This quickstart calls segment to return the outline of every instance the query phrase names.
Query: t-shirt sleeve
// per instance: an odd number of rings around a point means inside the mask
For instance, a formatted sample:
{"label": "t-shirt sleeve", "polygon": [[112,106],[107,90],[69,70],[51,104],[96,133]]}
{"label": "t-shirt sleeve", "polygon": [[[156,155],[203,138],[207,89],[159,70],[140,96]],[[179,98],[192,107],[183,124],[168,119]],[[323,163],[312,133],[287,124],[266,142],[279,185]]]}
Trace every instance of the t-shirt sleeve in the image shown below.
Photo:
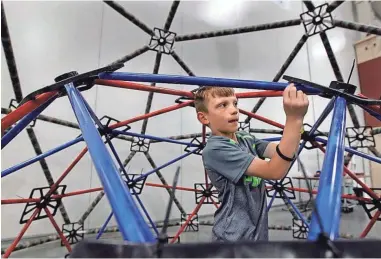
{"label": "t-shirt sleeve", "polygon": [[202,155],[205,168],[208,170],[211,170],[222,175],[230,180],[235,183],[239,182],[238,181],[247,170],[252,161],[255,157],[253,154],[243,151],[239,148],[237,144],[230,142],[229,140],[221,139],[212,143],[208,143],[209,146],[204,150]]}
{"label": "t-shirt sleeve", "polygon": [[264,158],[264,154],[267,147],[270,142],[271,144],[271,142],[255,138],[254,142],[256,150],[257,153],[260,158]]}

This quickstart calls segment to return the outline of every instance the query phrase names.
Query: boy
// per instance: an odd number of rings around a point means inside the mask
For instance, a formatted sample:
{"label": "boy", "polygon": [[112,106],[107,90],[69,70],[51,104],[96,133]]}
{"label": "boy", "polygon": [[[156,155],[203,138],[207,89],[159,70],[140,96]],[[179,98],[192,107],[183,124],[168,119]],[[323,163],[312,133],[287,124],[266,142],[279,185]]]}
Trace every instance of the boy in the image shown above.
{"label": "boy", "polygon": [[[283,105],[286,116],[286,121],[282,138],[279,144],[262,141],[243,131],[237,133],[239,114],[234,90],[230,88],[214,87],[201,88],[195,95],[195,104],[198,121],[210,128],[211,134],[203,151],[202,156],[205,169],[213,185],[219,192],[220,207],[216,211],[214,217],[215,221],[212,232],[213,241],[268,240],[268,226],[265,185],[263,179],[278,180],[284,177],[297,150],[300,140],[300,132],[309,103],[308,98],[302,91],[298,91],[293,84],[289,84],[283,92]],[[265,157],[271,159],[266,161]]]}

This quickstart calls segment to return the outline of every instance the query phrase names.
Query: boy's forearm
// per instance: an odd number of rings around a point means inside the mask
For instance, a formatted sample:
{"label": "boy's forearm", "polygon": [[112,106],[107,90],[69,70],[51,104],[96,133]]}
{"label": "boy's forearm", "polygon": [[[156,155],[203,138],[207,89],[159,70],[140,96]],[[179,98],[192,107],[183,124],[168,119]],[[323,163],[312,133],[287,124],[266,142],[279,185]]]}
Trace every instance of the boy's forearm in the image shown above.
{"label": "boy's forearm", "polygon": [[[297,151],[300,142],[301,136],[301,129],[303,125],[303,119],[287,118],[285,126],[283,131],[283,135],[281,140],[279,144],[279,149],[282,154],[292,159]],[[269,162],[276,173],[277,174],[281,175],[280,179],[284,176],[289,168],[291,162],[287,161],[283,159],[276,152],[272,158]]]}
{"label": "boy's forearm", "polygon": [[288,157],[293,157],[297,150],[300,143],[301,135],[301,131],[303,124],[303,119],[297,119],[291,118],[286,120],[286,123],[283,131],[283,135],[281,140],[279,144],[279,148],[282,153],[283,154]]}

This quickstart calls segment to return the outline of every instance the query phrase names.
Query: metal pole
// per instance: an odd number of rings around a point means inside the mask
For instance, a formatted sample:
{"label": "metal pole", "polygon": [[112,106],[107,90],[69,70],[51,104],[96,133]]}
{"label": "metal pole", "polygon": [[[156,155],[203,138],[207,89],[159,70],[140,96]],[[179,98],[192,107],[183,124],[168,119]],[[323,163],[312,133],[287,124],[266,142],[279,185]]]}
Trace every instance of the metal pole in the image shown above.
{"label": "metal pole", "polygon": [[[140,73],[118,72],[111,73],[99,73],[99,79],[113,80],[132,81],[143,82],[176,84],[199,85],[209,86],[230,87],[248,89],[268,90],[283,91],[287,87],[288,83],[274,82],[260,81],[250,80],[234,79],[222,78],[204,77],[188,76],[172,75],[158,74]],[[320,94],[321,90],[314,88],[306,86],[302,86],[298,84],[297,86],[298,90],[303,90],[307,94]]]}
{"label": "metal pole", "polygon": [[327,150],[323,164],[316,201],[316,206],[312,216],[310,227],[310,231],[308,236],[308,240],[316,240],[323,231],[331,240],[336,239],[339,235],[341,204],[341,187],[343,175],[344,163],[344,144],[346,117],[346,100],[338,96],[335,103],[333,118],[331,125],[328,143],[327,144]]}
{"label": "metal pole", "polygon": [[139,181],[161,169],[162,169],[180,160],[198,151],[200,149],[196,148],[188,153],[186,153],[164,164],[158,167],[157,167],[150,171],[133,180],[131,180],[131,182],[136,183]]}
{"label": "metal pole", "polygon": [[[377,163],[380,163],[381,165],[381,158],[375,157],[377,156],[372,156],[362,152],[348,147],[344,147],[345,151],[356,155],[367,159]],[[328,142],[328,141],[317,136],[315,140],[324,144],[327,144]]]}
{"label": "metal pole", "polygon": [[155,240],[153,235],[134,202],[131,194],[127,189],[125,184],[122,180],[116,167],[112,159],[103,142],[99,133],[91,119],[90,113],[87,109],[77,89],[70,83],[65,86],[69,98],[75,114],[78,121],[84,138],[88,147],[90,155],[105,191],[124,239],[133,242],[154,242]]}
{"label": "metal pole", "polygon": [[79,137],[75,139],[58,147],[39,155],[33,158],[14,166],[3,171],[2,170],[1,177],[2,177],[6,176],[29,165],[34,163],[47,157],[65,149],[81,141],[83,141],[83,137]]}

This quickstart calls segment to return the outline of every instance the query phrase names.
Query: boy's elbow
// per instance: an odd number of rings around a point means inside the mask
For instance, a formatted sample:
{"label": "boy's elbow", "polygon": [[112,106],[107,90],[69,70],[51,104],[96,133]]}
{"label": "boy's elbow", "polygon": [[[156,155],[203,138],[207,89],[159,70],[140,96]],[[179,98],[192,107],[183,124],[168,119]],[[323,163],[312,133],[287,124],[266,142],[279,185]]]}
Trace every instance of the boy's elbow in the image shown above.
{"label": "boy's elbow", "polygon": [[283,170],[285,169],[279,166],[274,166],[274,164],[269,161],[268,164],[267,172],[266,176],[267,180],[281,180],[284,176],[286,172]]}
{"label": "boy's elbow", "polygon": [[270,180],[279,180],[283,179],[284,176],[286,172],[283,170],[281,169],[283,168],[277,168],[271,172],[274,172],[271,175],[272,179]]}
{"label": "boy's elbow", "polygon": [[279,163],[279,161],[275,161],[271,160],[268,162],[269,168],[271,173],[268,175],[270,175],[272,179],[270,180],[282,180],[287,173],[289,165],[286,166],[284,163]]}
{"label": "boy's elbow", "polygon": [[281,180],[283,178],[284,174],[284,172],[280,171],[278,173],[277,171],[274,175],[272,180]]}
{"label": "boy's elbow", "polygon": [[267,180],[271,180],[275,181],[280,180],[283,178],[283,174],[279,173],[281,172],[272,171],[272,172],[267,173],[265,177],[263,177]]}

